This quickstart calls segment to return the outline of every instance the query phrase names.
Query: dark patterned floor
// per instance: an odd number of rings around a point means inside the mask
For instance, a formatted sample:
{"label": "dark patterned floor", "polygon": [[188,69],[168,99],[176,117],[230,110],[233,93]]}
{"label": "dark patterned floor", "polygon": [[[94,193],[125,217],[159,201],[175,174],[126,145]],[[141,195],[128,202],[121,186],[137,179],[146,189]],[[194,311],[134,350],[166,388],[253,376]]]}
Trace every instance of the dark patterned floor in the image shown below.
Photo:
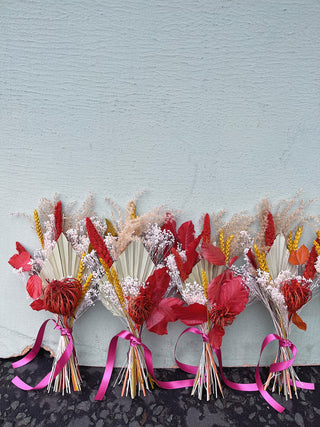
{"label": "dark patterned floor", "polygon": [[[287,401],[281,398],[276,399],[287,409],[280,415],[266,403],[258,392],[247,393],[234,391],[224,386],[225,398],[213,399],[209,402],[190,396],[190,389],[170,390],[155,389],[144,397],[133,399],[120,396],[120,386],[109,387],[105,398],[100,402],[93,401],[103,373],[103,368],[82,367],[83,392],[63,396],[53,392],[49,394],[44,390],[27,392],[17,389],[10,381],[17,374],[28,383],[35,384],[50,370],[52,361],[43,350],[30,364],[15,370],[11,367],[12,360],[0,360],[0,402],[1,406],[0,419],[2,427],[29,426],[64,426],[77,427],[96,426],[101,427],[106,425],[139,427],[164,426],[202,427],[207,426],[294,426],[320,426],[320,388],[313,391],[299,391],[299,398]],[[232,381],[252,382],[254,377],[254,368],[226,368],[225,372],[228,379]],[[300,380],[320,383],[320,365],[310,367],[296,367]],[[166,370],[158,369],[156,374],[160,380],[172,380],[187,377],[178,370]],[[261,368],[261,375],[267,375],[267,369]],[[113,378],[117,375],[114,371]]]}

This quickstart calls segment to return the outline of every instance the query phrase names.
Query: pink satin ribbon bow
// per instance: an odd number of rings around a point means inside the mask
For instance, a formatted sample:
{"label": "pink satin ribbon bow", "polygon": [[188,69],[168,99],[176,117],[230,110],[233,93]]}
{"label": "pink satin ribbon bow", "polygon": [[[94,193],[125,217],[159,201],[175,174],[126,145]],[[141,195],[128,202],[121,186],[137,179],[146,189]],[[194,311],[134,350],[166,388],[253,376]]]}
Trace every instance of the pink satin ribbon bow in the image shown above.
{"label": "pink satin ribbon bow", "polygon": [[[285,408],[279,404],[276,400],[272,398],[268,392],[264,390],[259,371],[259,367],[261,356],[266,346],[271,342],[278,339],[280,347],[289,347],[294,357],[286,362],[274,363],[270,366],[270,372],[279,372],[292,366],[297,352],[296,348],[291,341],[282,339],[281,337],[275,334],[269,334],[264,340],[261,347],[260,355],[255,374],[256,382],[250,384],[230,382],[224,375],[223,370],[222,358],[220,349],[213,349],[218,359],[221,376],[225,384],[234,390],[243,391],[259,391],[266,401],[276,410],[281,413]],[[183,334],[189,332],[201,335],[204,342],[208,341],[208,336],[197,328],[189,327],[179,335],[174,351],[176,354],[176,349],[178,342]],[[198,368],[195,366],[187,365],[180,362],[174,357],[179,368],[189,373],[196,374]],[[297,381],[296,382],[297,387],[312,390],[314,389],[314,384]]]}
{"label": "pink satin ribbon bow", "polygon": [[129,341],[131,346],[135,347],[139,345],[143,347],[147,369],[151,377],[156,383],[160,387],[166,389],[176,389],[180,388],[189,387],[193,385],[194,379],[190,379],[173,381],[166,382],[160,381],[155,378],[153,367],[152,353],[148,347],[142,343],[140,339],[134,336],[131,332],[123,330],[114,336],[110,341],[106,365],[102,380],[100,386],[96,395],[95,400],[102,400],[105,394],[109,384],[113,369],[114,365],[115,358],[118,339],[121,338]]}
{"label": "pink satin ribbon bow", "polygon": [[67,329],[59,326],[54,319],[48,319],[42,324],[40,328],[34,345],[32,349],[25,357],[18,361],[13,363],[12,366],[13,368],[17,368],[25,365],[32,361],[37,355],[41,347],[45,330],[47,323],[51,320],[55,323],[55,329],[59,329],[62,336],[65,335],[69,337],[69,342],[67,347],[64,352],[61,356],[56,365],[55,372],[54,370],[53,376],[50,371],[36,386],[32,387],[24,382],[17,376],[13,378],[12,383],[21,389],[27,391],[32,390],[36,390],[41,389],[47,386],[49,382],[52,375],[52,381],[59,374],[66,364],[70,358],[72,354],[73,350],[72,329]]}

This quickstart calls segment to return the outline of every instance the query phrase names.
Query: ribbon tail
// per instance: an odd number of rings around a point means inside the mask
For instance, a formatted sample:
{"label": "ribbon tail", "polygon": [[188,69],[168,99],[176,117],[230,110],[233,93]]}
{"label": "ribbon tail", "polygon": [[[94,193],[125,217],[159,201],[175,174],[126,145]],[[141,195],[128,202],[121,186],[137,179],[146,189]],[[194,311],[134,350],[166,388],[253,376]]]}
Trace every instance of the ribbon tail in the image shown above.
{"label": "ribbon tail", "polygon": [[219,349],[213,349],[217,357],[219,365],[221,377],[225,384],[232,389],[240,391],[248,391],[246,392],[258,391],[258,387],[256,383],[236,383],[231,381],[226,378],[223,372],[223,368],[221,350]]}
{"label": "ribbon tail", "polygon": [[41,326],[39,330],[36,338],[35,343],[31,351],[23,358],[11,364],[13,368],[17,368],[25,365],[32,361],[37,355],[41,347],[45,330],[46,327],[48,322],[54,319],[47,319]]}
{"label": "ribbon tail", "polygon": [[[13,378],[12,383],[21,389],[26,391],[35,390],[41,389],[46,387],[51,379],[54,380],[64,367],[70,358],[72,354],[73,350],[73,344],[72,335],[68,333],[69,342],[67,347],[59,359],[56,365],[53,376],[51,372],[46,375],[36,386],[32,387],[24,382],[17,376]],[[36,349],[31,358],[26,361],[25,360],[30,353],[21,361],[15,362],[15,367],[23,366],[31,361],[35,357],[39,350],[37,346],[40,348],[42,341],[44,330],[49,320],[52,320],[56,323],[53,319],[48,319],[41,327],[38,334],[34,348]],[[20,362],[24,362],[18,365],[16,364]]]}
{"label": "ribbon tail", "polygon": [[111,339],[108,352],[106,365],[102,380],[99,387],[98,391],[95,397],[95,400],[101,401],[103,398],[105,394],[109,384],[113,369],[114,365],[116,351],[118,339],[121,333],[119,333]]}
{"label": "ribbon tail", "polygon": [[190,379],[171,381],[161,381],[156,379],[155,376],[153,368],[153,363],[152,354],[149,348],[142,343],[141,344],[144,350],[146,365],[149,373],[158,386],[164,389],[177,389],[182,388],[189,387],[193,386],[194,380],[195,379]]}

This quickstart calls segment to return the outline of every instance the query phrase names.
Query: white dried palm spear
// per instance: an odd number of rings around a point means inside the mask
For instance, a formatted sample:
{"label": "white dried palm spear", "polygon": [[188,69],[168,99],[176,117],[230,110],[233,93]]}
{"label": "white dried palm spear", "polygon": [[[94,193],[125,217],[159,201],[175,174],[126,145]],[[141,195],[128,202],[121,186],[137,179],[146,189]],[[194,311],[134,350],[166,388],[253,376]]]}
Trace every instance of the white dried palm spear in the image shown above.
{"label": "white dried palm spear", "polygon": [[[117,274],[120,284],[128,277],[135,279],[141,284],[146,281],[149,276],[153,273],[155,266],[143,244],[138,240],[136,241],[132,241],[122,254],[120,256],[118,260],[113,263],[113,267]],[[115,291],[105,275],[104,275],[99,284],[100,299],[104,306],[116,316],[123,316],[123,313]]]}
{"label": "white dried palm spear", "polygon": [[287,248],[286,239],[282,233],[277,236],[272,245],[266,257],[267,264],[269,269],[270,275],[273,280],[276,279],[281,271],[289,271],[294,274],[297,274],[297,266],[294,265],[288,262],[290,254]]}
{"label": "white dried palm spear", "polygon": [[53,280],[60,280],[67,277],[72,277],[76,279],[80,263],[80,259],[68,241],[63,233],[62,233],[57,241],[55,246],[50,255],[44,263],[43,267],[40,273],[40,276],[44,283],[46,281],[50,282]]}
{"label": "white dried palm spear", "polygon": [[214,278],[223,272],[224,268],[224,266],[216,266],[210,263],[206,260],[202,259],[194,266],[186,282],[193,283],[195,282],[199,284],[202,284],[202,271],[203,269],[206,273],[208,282],[209,284],[212,280]]}
{"label": "white dried palm spear", "polygon": [[155,266],[147,251],[144,246],[140,240],[136,240],[131,242],[124,252],[121,254],[119,258],[113,265],[117,273],[120,283],[128,276],[134,279],[138,279],[140,283],[145,282],[149,276],[153,273]]}

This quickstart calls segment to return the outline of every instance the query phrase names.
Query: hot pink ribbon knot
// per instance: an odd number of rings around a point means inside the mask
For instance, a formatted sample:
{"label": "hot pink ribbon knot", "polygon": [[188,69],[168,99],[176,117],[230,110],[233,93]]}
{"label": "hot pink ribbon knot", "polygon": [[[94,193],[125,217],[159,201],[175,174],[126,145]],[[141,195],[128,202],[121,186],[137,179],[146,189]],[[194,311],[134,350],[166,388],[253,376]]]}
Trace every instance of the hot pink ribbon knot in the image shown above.
{"label": "hot pink ribbon knot", "polygon": [[279,347],[290,347],[290,349],[293,345],[293,344],[290,340],[281,338],[279,338]]}
{"label": "hot pink ribbon knot", "polygon": [[57,324],[56,325],[54,328],[55,329],[60,330],[61,336],[68,336],[68,338],[71,338],[72,334],[72,327],[71,329],[67,328],[65,328]]}
{"label": "hot pink ribbon knot", "polygon": [[202,337],[204,343],[208,342],[209,340],[208,336],[204,333],[203,332],[201,333]]}
{"label": "hot pink ribbon knot", "polygon": [[137,347],[137,346],[142,344],[141,340],[132,335],[130,338],[130,346],[133,347]]}

